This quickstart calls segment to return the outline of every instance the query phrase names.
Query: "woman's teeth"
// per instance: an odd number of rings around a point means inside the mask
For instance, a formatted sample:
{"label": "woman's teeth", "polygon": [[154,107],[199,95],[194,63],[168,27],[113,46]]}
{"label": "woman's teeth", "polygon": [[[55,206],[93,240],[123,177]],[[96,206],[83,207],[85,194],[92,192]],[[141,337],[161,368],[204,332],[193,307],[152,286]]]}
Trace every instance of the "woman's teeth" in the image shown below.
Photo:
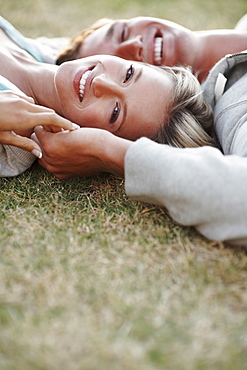
{"label": "woman's teeth", "polygon": [[88,70],[82,75],[79,86],[79,91],[80,101],[82,101],[83,100],[85,87],[86,81],[89,76],[92,72],[92,70]]}
{"label": "woman's teeth", "polygon": [[156,65],[161,65],[162,63],[162,46],[163,40],[162,42],[162,37],[156,37],[154,41],[154,61]]}

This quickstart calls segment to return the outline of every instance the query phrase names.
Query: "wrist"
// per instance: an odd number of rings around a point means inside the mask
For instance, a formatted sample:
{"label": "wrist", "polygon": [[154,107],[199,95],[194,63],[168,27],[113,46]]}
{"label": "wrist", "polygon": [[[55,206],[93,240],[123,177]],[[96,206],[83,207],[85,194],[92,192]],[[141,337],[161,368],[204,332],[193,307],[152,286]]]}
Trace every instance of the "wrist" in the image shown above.
{"label": "wrist", "polygon": [[105,171],[119,176],[124,177],[124,160],[128,149],[132,143],[131,141],[118,137],[111,133],[106,131],[103,140],[104,140],[103,145],[104,148],[103,151],[104,152],[103,159]]}

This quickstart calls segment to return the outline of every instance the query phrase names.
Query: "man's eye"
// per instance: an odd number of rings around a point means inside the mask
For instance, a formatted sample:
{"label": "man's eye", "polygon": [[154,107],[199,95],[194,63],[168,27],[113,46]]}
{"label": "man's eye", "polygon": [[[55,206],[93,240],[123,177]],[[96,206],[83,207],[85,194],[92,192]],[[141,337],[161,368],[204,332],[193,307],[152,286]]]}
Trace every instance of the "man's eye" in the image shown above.
{"label": "man's eye", "polygon": [[124,23],[121,35],[121,42],[122,42],[126,41],[127,35],[127,30],[128,32],[127,28],[127,25],[125,24]]}
{"label": "man's eye", "polygon": [[132,77],[134,73],[134,68],[132,64],[130,67],[131,68],[128,68],[124,82],[125,83],[132,78]]}
{"label": "man's eye", "polygon": [[117,119],[119,115],[120,111],[120,107],[118,103],[116,103],[116,105],[113,111],[110,119],[110,123],[113,124]]}

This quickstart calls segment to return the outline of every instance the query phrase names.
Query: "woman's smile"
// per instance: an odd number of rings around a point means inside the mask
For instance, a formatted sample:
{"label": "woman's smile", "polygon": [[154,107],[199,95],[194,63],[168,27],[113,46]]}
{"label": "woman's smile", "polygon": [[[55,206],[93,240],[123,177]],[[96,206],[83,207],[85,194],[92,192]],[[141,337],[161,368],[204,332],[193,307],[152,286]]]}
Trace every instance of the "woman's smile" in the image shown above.
{"label": "woman's smile", "polygon": [[86,91],[89,87],[91,79],[89,79],[92,73],[93,67],[90,68],[81,70],[76,73],[73,83],[75,91],[79,98],[79,101],[82,102]]}

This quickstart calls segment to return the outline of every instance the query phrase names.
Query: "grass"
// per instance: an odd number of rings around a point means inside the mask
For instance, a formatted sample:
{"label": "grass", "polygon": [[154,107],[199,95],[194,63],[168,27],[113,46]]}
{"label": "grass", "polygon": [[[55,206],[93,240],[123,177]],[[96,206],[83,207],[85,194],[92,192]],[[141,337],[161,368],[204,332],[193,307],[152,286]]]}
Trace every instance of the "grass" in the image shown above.
{"label": "grass", "polygon": [[[161,369],[190,370],[245,370],[247,361],[247,256],[245,250],[205,240],[192,228],[182,228],[171,220],[164,209],[150,205],[138,203],[128,198],[124,192],[124,182],[120,179],[106,175],[83,179],[74,179],[60,182],[35,164],[32,169],[17,178],[0,179],[0,370],[120,370],[148,370]],[[80,24],[87,25],[99,17],[108,15],[116,17],[145,14],[168,17],[194,29],[216,27],[232,27],[247,9],[246,1],[235,1],[233,6],[231,1],[147,1],[92,1],[88,4],[78,0],[69,1],[43,0],[36,2],[25,0],[0,0],[2,14],[28,36],[41,35],[57,36],[66,34],[66,29],[73,33],[81,29]]]}

